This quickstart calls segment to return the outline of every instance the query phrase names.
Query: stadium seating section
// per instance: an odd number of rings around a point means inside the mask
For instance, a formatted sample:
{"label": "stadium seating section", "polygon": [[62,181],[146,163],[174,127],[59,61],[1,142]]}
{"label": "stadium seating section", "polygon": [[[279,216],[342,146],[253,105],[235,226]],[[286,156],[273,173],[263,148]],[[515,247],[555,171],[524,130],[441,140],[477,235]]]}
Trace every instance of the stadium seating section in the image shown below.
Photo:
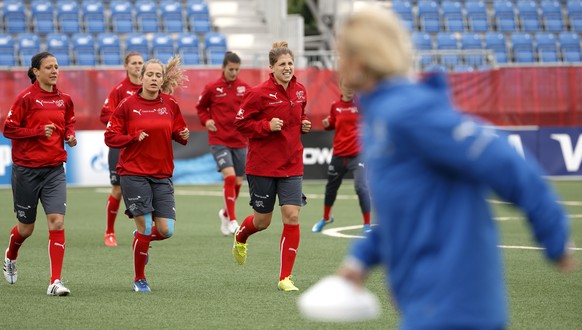
{"label": "stadium seating section", "polygon": [[[8,0],[2,2],[0,36],[0,66],[28,66],[31,54],[41,50],[48,50],[57,55],[61,65],[120,65],[124,53],[133,50],[141,52],[146,59],[154,57],[164,61],[174,54],[180,54],[187,65],[220,64],[227,46],[226,35],[213,31],[207,2],[203,0],[40,0],[24,1]],[[406,27],[412,34],[413,43],[419,52],[418,63],[420,69],[462,72],[490,68],[493,64],[512,65],[531,65],[551,63],[574,63],[581,62],[582,0],[384,0],[383,2],[398,14]]]}
{"label": "stadium seating section", "polygon": [[48,51],[57,56],[60,65],[94,66],[99,65],[121,65],[125,54],[130,51],[139,51],[146,59],[155,58],[166,61],[175,54],[180,54],[187,65],[211,64],[221,64],[223,55],[227,48],[225,35],[213,31],[208,6],[205,0],[114,0],[108,1],[86,0],[39,0],[25,1],[7,0],[0,3],[0,66],[29,66],[31,56],[41,51]]}

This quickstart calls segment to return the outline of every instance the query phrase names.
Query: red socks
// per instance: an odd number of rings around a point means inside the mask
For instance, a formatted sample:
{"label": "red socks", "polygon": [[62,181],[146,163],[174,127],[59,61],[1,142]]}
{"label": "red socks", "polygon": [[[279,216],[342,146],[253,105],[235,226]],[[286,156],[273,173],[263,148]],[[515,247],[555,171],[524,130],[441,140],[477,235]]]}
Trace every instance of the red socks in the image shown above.
{"label": "red socks", "polygon": [[332,207],[333,206],[330,206],[324,205],[324,210],[323,219],[327,221],[330,220],[330,215]]}
{"label": "red socks", "polygon": [[280,281],[287,277],[291,275],[295,260],[300,239],[300,228],[299,224],[295,225],[284,224],[284,226],[280,242],[280,258],[281,262],[280,275]]}
{"label": "red socks", "polygon": [[150,239],[151,241],[151,236],[142,234],[137,232],[134,238],[132,246],[133,250],[133,255],[134,269],[135,275],[134,282],[140,279],[145,279],[145,268],[147,261]]}
{"label": "red socks", "polygon": [[24,241],[27,238],[24,238],[20,235],[18,231],[17,226],[15,226],[10,233],[9,244],[5,257],[11,260],[16,260],[18,255],[18,251],[21,245]]}
{"label": "red socks", "polygon": [[253,223],[254,217],[254,215],[248,215],[240,226],[240,228],[237,233],[236,240],[237,242],[242,243],[246,243],[249,236],[257,232],[258,231],[255,227]]}
{"label": "red socks", "polygon": [[65,234],[64,230],[49,230],[49,241],[48,246],[50,263],[51,281],[50,283],[54,283],[55,280],[60,280],[65,250]]}
{"label": "red socks", "polygon": [[225,205],[226,207],[226,211],[228,214],[230,220],[236,220],[235,210],[236,194],[236,175],[229,175],[224,180],[224,189],[223,189]]}
{"label": "red socks", "polygon": [[363,213],[363,220],[365,225],[369,225],[370,223],[370,214],[369,212],[367,213]]}
{"label": "red socks", "polygon": [[111,195],[110,195],[107,201],[106,206],[106,216],[107,222],[106,233],[114,233],[114,225],[118,211],[121,199],[116,199]]}

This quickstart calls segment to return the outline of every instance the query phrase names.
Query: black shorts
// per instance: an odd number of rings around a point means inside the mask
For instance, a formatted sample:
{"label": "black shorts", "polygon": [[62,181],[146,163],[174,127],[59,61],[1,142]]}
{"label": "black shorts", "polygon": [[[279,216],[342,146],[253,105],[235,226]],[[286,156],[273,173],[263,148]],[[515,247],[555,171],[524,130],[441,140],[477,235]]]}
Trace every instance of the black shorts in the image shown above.
{"label": "black shorts", "polygon": [[40,199],[46,214],[65,214],[66,210],[66,178],[63,165],[53,167],[31,168],[16,165],[12,165],[12,185],[14,208],[18,221],[25,224],[30,224],[34,223],[36,219],[38,202]]}
{"label": "black shorts", "polygon": [[164,179],[150,177],[121,175],[120,180],[124,202],[127,207],[126,213],[130,218],[147,214],[152,212],[154,217],[166,218],[175,220],[176,218],[173,182],[170,178],[162,178]]}
{"label": "black shorts", "polygon": [[222,145],[210,145],[210,150],[214,158],[217,165],[217,170],[220,171],[227,167],[234,167],[235,172],[236,176],[242,177],[245,172],[246,159],[247,153],[247,148],[230,148],[226,146]]}
{"label": "black shorts", "polygon": [[302,176],[297,176],[282,178],[247,175],[247,179],[249,184],[250,204],[256,212],[264,214],[272,212],[274,208],[276,195],[278,195],[280,206],[287,205],[293,205],[302,206],[306,205],[306,197],[302,192]]}
{"label": "black shorts", "polygon": [[120,185],[120,178],[116,171],[116,167],[119,161],[120,149],[114,148],[109,148],[108,159],[109,168],[110,176],[110,181],[111,185]]}

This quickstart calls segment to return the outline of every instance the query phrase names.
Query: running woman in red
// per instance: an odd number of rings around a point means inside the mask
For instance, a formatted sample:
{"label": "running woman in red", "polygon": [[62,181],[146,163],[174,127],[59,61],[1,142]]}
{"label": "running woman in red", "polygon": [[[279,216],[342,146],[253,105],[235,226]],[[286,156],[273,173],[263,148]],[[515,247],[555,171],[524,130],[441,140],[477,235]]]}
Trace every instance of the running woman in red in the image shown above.
{"label": "running woman in red", "polygon": [[236,201],[242,185],[246,159],[248,139],[233,127],[233,121],[242,101],[243,95],[251,88],[247,83],[238,78],[241,62],[240,58],[236,53],[228,52],[224,55],[221,77],[215,81],[206,85],[200,97],[197,107],[198,115],[202,124],[207,128],[208,132],[210,149],[216,162],[218,170],[222,173],[224,180],[223,194],[225,207],[219,211],[218,215],[221,221],[220,229],[223,235],[233,234],[238,226],[237,218],[235,212]]}
{"label": "running woman in red", "polygon": [[17,281],[16,263],[19,249],[27,238],[34,232],[38,203],[40,199],[47,217],[49,234],[50,285],[47,290],[48,296],[67,296],[71,291],[60,282],[65,249],[64,217],[66,210],[66,178],[63,164],[68,159],[64,144],[74,147],[77,143],[74,130],[75,117],[73,103],[69,95],[56,88],[59,72],[58,60],[49,52],[42,52],[33,56],[28,72],[32,85],[20,93],[12,105],[4,124],[3,135],[12,140],[12,186],[15,212],[18,222],[10,233],[9,244],[5,254],[3,273],[8,283],[13,284]]}
{"label": "running woman in red", "polygon": [[359,200],[360,207],[363,217],[363,232],[366,233],[371,230],[370,223],[370,213],[371,205],[363,161],[359,157],[360,151],[359,142],[360,138],[359,131],[359,120],[360,116],[358,108],[354,101],[354,91],[346,86],[340,80],[341,99],[332,104],[329,116],[322,121],[325,130],[335,130],[333,145],[333,155],[328,170],[328,177],[325,192],[323,218],[316,223],[312,228],[312,232],[321,232],[324,226],[333,222],[334,218],[331,215],[331,211],[337,196],[337,192],[342,182],[344,176],[350,171],[353,173],[355,190]]}
{"label": "running woman in red", "polygon": [[[144,60],[140,53],[136,52],[130,52],[125,56],[124,65],[127,74],[125,79],[118,84],[112,89],[104,103],[100,115],[100,119],[106,126],[109,121],[111,115],[117,106],[123,99],[136,93],[141,87],[140,75]],[[117,242],[114,227],[122,195],[119,180],[119,176],[116,171],[119,157],[119,149],[115,148],[110,148],[108,158],[110,177],[110,182],[112,186],[111,193],[106,203],[106,229],[104,237],[105,246],[117,246]]]}
{"label": "running woman in red", "polygon": [[176,101],[171,95],[175,87],[181,87],[183,81],[187,80],[179,66],[180,57],[170,58],[167,66],[155,59],[150,60],[143,65],[140,76],[143,87],[136,94],[124,99],[112,114],[105,133],[105,143],[110,147],[121,149],[117,171],[120,176],[120,182],[127,214],[135,221],[137,230],[134,235],[134,240],[132,245],[134,270],[134,292],[151,292],[150,288],[146,280],[145,271],[150,241],[167,239],[173,235],[176,216],[173,182],[171,178],[174,170],[172,139],[185,146],[189,137],[189,131]]}
{"label": "running woman in red", "polygon": [[247,216],[235,233],[232,253],[236,262],[242,265],[247,261],[247,240],[250,235],[265,229],[270,225],[275,202],[275,196],[278,195],[282,215],[283,229],[280,241],[280,268],[278,288],[283,291],[298,291],[291,279],[291,275],[296,256],[300,238],[299,217],[300,207],[305,205],[305,197],[302,193],[303,161],[303,147],[300,134],[309,132],[312,124],[305,115],[306,93],[304,86],[297,82],[294,73],[294,57],[286,42],[275,42],[269,53],[269,66],[271,73],[269,79],[252,89],[245,95],[242,105],[235,118],[235,126],[244,134],[249,137],[249,146],[246,169],[250,195],[254,214]]}

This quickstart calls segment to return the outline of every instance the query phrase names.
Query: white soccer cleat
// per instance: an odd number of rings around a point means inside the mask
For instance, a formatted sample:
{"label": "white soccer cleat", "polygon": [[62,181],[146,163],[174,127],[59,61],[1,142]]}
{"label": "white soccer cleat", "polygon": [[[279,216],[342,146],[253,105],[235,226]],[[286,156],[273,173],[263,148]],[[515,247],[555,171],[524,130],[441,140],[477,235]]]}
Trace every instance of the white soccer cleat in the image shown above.
{"label": "white soccer cleat", "polygon": [[16,260],[11,260],[5,257],[4,262],[3,272],[5,278],[9,284],[13,284],[15,283],[17,279],[17,275]]}
{"label": "white soccer cleat", "polygon": [[238,229],[239,225],[237,221],[238,220],[230,220],[228,224],[229,233],[231,234],[235,234],[236,230]]}
{"label": "white soccer cleat", "polygon": [[60,280],[56,280],[48,287],[47,291],[47,295],[50,296],[66,296],[70,294],[70,290],[64,286],[62,282]]}
{"label": "white soccer cleat", "polygon": [[228,216],[225,216],[224,213],[225,210],[224,209],[220,209],[218,215],[221,221],[221,224],[220,229],[222,233],[225,236],[229,236],[227,235],[232,234],[229,228],[229,220]]}

